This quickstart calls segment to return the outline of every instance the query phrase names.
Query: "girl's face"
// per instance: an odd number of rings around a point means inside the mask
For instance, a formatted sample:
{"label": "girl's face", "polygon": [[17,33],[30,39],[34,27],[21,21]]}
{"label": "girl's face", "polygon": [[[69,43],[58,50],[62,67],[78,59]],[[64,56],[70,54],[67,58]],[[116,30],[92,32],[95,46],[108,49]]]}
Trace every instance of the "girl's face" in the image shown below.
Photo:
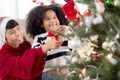
{"label": "girl's face", "polygon": [[7,44],[9,44],[11,46],[16,48],[19,47],[20,44],[23,43],[24,39],[23,38],[23,32],[20,27],[19,25],[17,26],[13,27],[15,28],[10,29],[6,29],[5,36],[6,36],[6,40]]}
{"label": "girl's face", "polygon": [[43,20],[43,25],[46,31],[56,31],[58,27],[60,24],[60,23],[56,14],[53,10],[49,10],[45,12],[45,16]]}

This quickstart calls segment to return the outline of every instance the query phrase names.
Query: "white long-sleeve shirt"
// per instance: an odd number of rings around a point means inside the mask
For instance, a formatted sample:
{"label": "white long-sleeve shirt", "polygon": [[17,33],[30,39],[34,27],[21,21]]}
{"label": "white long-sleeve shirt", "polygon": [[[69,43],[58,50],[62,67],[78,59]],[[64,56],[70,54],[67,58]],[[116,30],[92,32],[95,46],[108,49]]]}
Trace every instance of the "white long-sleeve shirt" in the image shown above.
{"label": "white long-sleeve shirt", "polygon": [[[57,49],[52,50],[48,51],[46,58],[46,62],[44,71],[48,71],[49,70],[54,69],[59,66],[65,66],[66,65],[66,61],[65,57],[68,57],[67,52],[70,51],[70,50],[67,45],[67,40],[65,40],[62,46]],[[45,33],[43,34],[42,34],[35,36],[32,46],[32,48],[37,48],[44,44],[52,38],[47,36],[48,34],[49,33]]]}

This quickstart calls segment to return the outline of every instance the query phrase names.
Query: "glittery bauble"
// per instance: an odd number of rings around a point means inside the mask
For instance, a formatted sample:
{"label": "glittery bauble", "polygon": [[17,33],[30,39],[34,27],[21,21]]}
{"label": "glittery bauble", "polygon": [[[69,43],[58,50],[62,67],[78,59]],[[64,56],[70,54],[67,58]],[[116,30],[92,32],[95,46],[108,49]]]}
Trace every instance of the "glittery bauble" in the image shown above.
{"label": "glittery bauble", "polygon": [[106,0],[106,3],[107,7],[112,8],[114,7],[114,0]]}
{"label": "glittery bauble", "polygon": [[74,80],[79,78],[79,75],[76,73],[71,73],[70,76],[71,79]]}
{"label": "glittery bauble", "polygon": [[72,49],[76,49],[76,48],[80,47],[81,42],[79,38],[76,36],[74,38],[68,41],[68,47]]}
{"label": "glittery bauble", "polygon": [[114,52],[117,50],[117,45],[115,44],[111,46],[111,51]]}
{"label": "glittery bauble", "polygon": [[102,1],[98,0],[96,0],[95,5],[96,3],[96,9],[98,13],[103,13],[105,9],[104,3]]}

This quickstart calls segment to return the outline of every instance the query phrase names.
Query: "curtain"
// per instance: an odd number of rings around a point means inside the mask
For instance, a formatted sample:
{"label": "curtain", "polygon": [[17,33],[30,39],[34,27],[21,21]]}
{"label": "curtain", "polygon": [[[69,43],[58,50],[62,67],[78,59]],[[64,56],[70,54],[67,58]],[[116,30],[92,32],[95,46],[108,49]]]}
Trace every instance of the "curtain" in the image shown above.
{"label": "curtain", "polygon": [[0,0],[0,17],[7,16],[13,17],[17,18],[18,16],[18,10],[17,1],[19,0]]}
{"label": "curtain", "polygon": [[33,0],[0,0],[0,17],[6,16],[11,17],[17,18],[24,19],[25,17],[31,9],[35,6],[37,5],[31,1]]}

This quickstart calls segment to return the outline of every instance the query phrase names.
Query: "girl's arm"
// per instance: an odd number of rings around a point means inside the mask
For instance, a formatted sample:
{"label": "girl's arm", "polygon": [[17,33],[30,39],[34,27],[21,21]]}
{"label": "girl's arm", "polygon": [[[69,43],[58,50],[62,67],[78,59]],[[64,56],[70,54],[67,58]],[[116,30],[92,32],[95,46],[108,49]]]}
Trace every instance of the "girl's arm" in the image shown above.
{"label": "girl's arm", "polygon": [[34,40],[33,41],[32,48],[37,48],[41,46],[42,45],[44,45],[47,38],[47,33],[45,33],[35,36]]}

